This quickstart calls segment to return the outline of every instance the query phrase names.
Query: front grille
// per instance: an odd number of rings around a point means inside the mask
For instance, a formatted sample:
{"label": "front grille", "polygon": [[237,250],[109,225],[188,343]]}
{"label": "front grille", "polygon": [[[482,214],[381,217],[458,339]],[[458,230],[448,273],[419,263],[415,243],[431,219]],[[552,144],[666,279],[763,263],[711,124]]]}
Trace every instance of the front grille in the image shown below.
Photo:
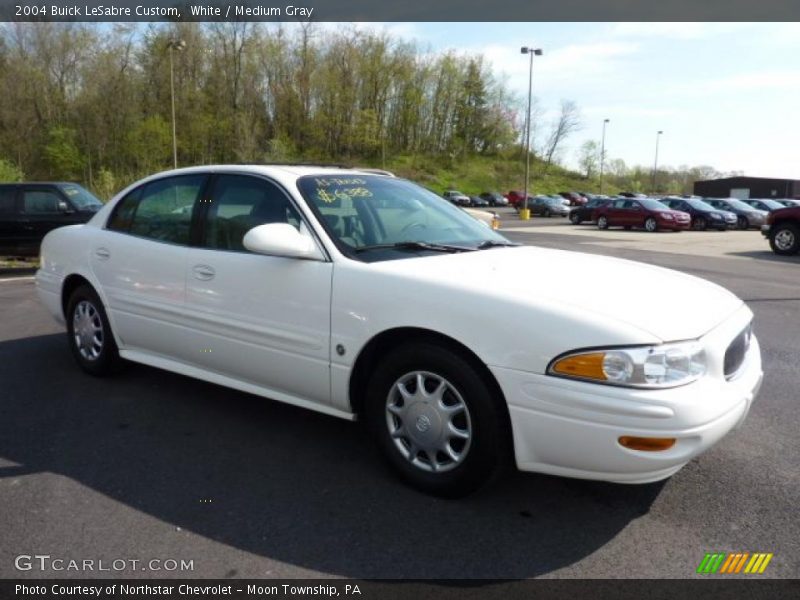
{"label": "front grille", "polygon": [[730,344],[725,354],[724,361],[724,374],[727,379],[733,378],[741,368],[749,348],[752,332],[752,323],[750,323]]}

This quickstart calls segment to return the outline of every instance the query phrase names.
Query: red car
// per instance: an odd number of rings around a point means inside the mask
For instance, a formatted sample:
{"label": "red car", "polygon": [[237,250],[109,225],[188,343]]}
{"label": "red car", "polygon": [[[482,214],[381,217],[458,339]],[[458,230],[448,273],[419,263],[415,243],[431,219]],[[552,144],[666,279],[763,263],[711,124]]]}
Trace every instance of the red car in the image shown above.
{"label": "red car", "polygon": [[505,196],[508,200],[510,205],[514,207],[518,207],[522,202],[525,196],[524,192],[520,191],[513,190],[508,192]]}
{"label": "red car", "polygon": [[762,226],[762,234],[767,238],[774,253],[787,256],[797,254],[800,250],[800,207],[790,207],[773,211],[768,214],[766,224]]}
{"label": "red car", "polygon": [[582,206],[586,204],[588,199],[580,194],[573,192],[560,192],[559,195],[569,201],[570,206]]}
{"label": "red car", "polygon": [[629,229],[636,227],[652,232],[662,229],[668,229],[676,231],[690,228],[691,218],[687,213],[670,209],[659,201],[652,199],[638,199],[620,198],[605,206],[600,207],[594,211],[593,218],[599,229],[606,229],[613,226],[619,226]]}

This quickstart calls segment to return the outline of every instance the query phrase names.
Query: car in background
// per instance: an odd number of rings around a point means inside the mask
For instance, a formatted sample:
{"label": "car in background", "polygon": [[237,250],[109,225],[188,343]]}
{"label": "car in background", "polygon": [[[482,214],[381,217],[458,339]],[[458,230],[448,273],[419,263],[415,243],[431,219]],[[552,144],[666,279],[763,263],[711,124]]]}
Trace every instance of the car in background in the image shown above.
{"label": "car in background", "polygon": [[760,229],[766,221],[767,212],[758,210],[736,198],[726,198],[722,199],[716,198],[704,198],[703,201],[716,209],[729,212],[735,214],[737,218],[736,228],[743,230],[754,228]]}
{"label": "car in background", "polygon": [[48,232],[59,227],[84,223],[90,220],[103,205],[101,201],[82,186],[67,182],[27,182],[23,183],[0,184],[0,256],[34,257],[39,255],[41,241]]}
{"label": "car in background", "polygon": [[[523,201],[525,197],[524,192],[515,190],[511,190],[506,196],[510,205],[516,208],[519,208]],[[528,199],[530,203],[532,198],[529,194]]]}
{"label": "car in background", "polygon": [[662,203],[674,210],[680,211],[689,214],[691,218],[691,225],[692,229],[700,231],[706,230],[710,227],[722,231],[726,230],[737,225],[737,217],[734,213],[717,209],[701,200],[690,198],[675,198],[669,197],[661,200]]}
{"label": "car in background", "polygon": [[666,229],[677,231],[690,228],[692,218],[686,213],[671,209],[659,201],[648,198],[619,198],[604,206],[597,208],[594,214],[598,229],[604,230],[610,227],[620,226],[626,229],[643,228],[650,232]]}
{"label": "car in background", "polygon": [[570,208],[564,203],[564,199],[560,197],[555,197],[543,195],[539,195],[528,201],[528,207],[531,211],[531,214],[544,216],[545,217],[558,216],[565,217],[569,215]]}
{"label": "car in background", "polygon": [[470,202],[470,206],[481,208],[489,206],[489,202],[478,196],[472,195],[474,196],[469,196]]}
{"label": "car in background", "polygon": [[443,197],[452,203],[461,206],[470,206],[471,202],[469,196],[468,196],[461,192],[456,190],[448,190],[443,193]]}
{"label": "car in background", "polygon": [[786,198],[782,199],[775,199],[775,201],[781,204],[786,207],[791,207],[800,206],[800,200],[796,199],[793,199]]}
{"label": "car in background", "polygon": [[483,200],[487,201],[489,206],[506,206],[510,203],[508,199],[498,192],[484,192],[479,195]]}
{"label": "car in background", "polygon": [[572,223],[578,225],[584,222],[594,222],[594,214],[597,209],[611,203],[614,200],[610,198],[591,198],[585,205],[572,208],[569,214],[569,218]]}
{"label": "car in background", "polygon": [[743,202],[754,208],[767,212],[781,209],[786,207],[775,200],[769,199],[744,199]]}
{"label": "car in background", "polygon": [[581,206],[587,204],[587,198],[582,195],[575,192],[560,192],[559,195],[569,201],[570,206]]}
{"label": "car in background", "polygon": [[619,192],[618,196],[626,198],[646,198],[648,197],[644,194],[640,193],[626,192]]}
{"label": "car in background", "polygon": [[787,207],[770,212],[767,216],[766,222],[762,227],[761,232],[769,241],[771,249],[775,254],[787,256],[797,254],[800,250],[800,207]]}

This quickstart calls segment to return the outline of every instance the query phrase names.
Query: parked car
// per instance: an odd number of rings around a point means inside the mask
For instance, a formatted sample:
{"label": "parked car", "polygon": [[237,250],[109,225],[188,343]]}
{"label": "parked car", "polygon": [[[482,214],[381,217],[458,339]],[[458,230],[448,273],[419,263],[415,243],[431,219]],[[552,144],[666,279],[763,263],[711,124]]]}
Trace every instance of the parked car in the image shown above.
{"label": "parked car", "polygon": [[786,198],[782,199],[776,199],[775,201],[781,204],[786,207],[791,207],[800,206],[800,200],[797,199],[793,199]]}
{"label": "parked car", "polygon": [[559,195],[569,201],[570,206],[581,206],[587,204],[587,198],[575,192],[560,192]]}
{"label": "parked car", "polygon": [[617,195],[620,197],[629,198],[647,198],[647,195],[641,193],[625,192],[621,192]]}
{"label": "parked car", "polygon": [[787,207],[770,212],[767,216],[766,224],[762,226],[762,233],[769,241],[772,251],[779,255],[794,255],[800,251],[800,207]]}
{"label": "parked car", "polygon": [[[158,174],[128,186],[83,226],[59,228],[45,236],[36,284],[40,299],[57,320],[66,325],[68,345],[79,367],[91,375],[109,375],[122,358],[365,424],[393,468],[409,483],[429,493],[456,496],[479,487],[512,458],[521,470],[616,482],[643,483],[667,478],[743,421],[763,379],[759,344],[752,332],[753,313],[742,300],[715,284],[666,269],[610,257],[517,246],[452,205],[409,181],[351,170],[304,166],[223,165],[188,168]],[[497,314],[514,314],[521,318],[498,320]],[[309,443],[299,434],[293,444]],[[124,379],[103,387],[127,385]]]}
{"label": "parked car", "polygon": [[481,208],[488,207],[490,203],[479,196],[473,196],[475,195],[469,197],[470,201],[470,206]]}
{"label": "parked car", "polygon": [[692,229],[700,231],[706,230],[710,227],[722,231],[726,230],[737,225],[737,215],[730,211],[717,209],[701,200],[691,198],[687,199],[681,198],[666,198],[661,200],[661,202],[674,210],[680,211],[689,214],[691,218],[691,225]]}
{"label": "parked car", "polygon": [[704,198],[703,201],[717,209],[735,214],[737,218],[737,227],[743,230],[753,228],[760,229],[765,222],[767,213],[756,209],[736,198],[727,198],[723,199],[713,198]]}
{"label": "parked car", "polygon": [[620,226],[626,229],[643,228],[651,233],[661,229],[667,229],[678,231],[690,228],[691,218],[687,213],[671,209],[657,200],[646,198],[642,199],[620,198],[596,209],[594,213],[594,219],[599,229],[608,229],[609,227]]}
{"label": "parked car", "polygon": [[[510,205],[516,208],[518,208],[524,199],[526,195],[521,191],[511,190],[506,196]],[[531,196],[528,196],[530,201]]]}
{"label": "parked car", "polygon": [[756,209],[761,211],[770,212],[774,210],[778,210],[786,207],[775,200],[769,199],[744,199],[743,202]]}
{"label": "parked car", "polygon": [[87,190],[78,184],[65,182],[27,182],[25,183],[0,184],[0,256],[14,256],[27,257],[38,256],[42,239],[49,231],[62,226],[85,223],[102,207],[102,202]]}
{"label": "parked car", "polygon": [[593,222],[595,210],[612,202],[612,198],[592,198],[585,205],[572,208],[569,214],[569,218],[572,223],[577,225],[586,222]]}
{"label": "parked car", "polygon": [[448,190],[443,193],[443,197],[452,203],[461,206],[470,206],[471,202],[470,197],[459,191],[455,190]]}
{"label": "parked car", "polygon": [[528,207],[531,211],[531,214],[545,216],[543,217],[559,216],[563,217],[568,216],[570,210],[561,197],[541,196],[536,196],[529,202]]}
{"label": "parked car", "polygon": [[508,199],[498,192],[484,192],[480,194],[481,198],[488,202],[489,206],[506,206],[510,203]]}

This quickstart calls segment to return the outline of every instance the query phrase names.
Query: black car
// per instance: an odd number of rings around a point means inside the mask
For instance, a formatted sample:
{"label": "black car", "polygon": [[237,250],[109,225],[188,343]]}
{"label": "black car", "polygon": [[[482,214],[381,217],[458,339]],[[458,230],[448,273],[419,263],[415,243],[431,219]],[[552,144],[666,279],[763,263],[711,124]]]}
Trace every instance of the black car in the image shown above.
{"label": "black car", "polygon": [[774,200],[770,199],[746,199],[742,201],[755,209],[764,211],[769,212],[781,209],[786,207],[778,202]]}
{"label": "black car", "polygon": [[595,210],[610,203],[614,199],[608,198],[594,198],[589,200],[585,205],[572,208],[569,215],[570,221],[574,224],[580,224],[584,222],[593,222],[593,214]]}
{"label": "black car", "polygon": [[705,198],[703,201],[717,209],[734,213],[737,217],[737,228],[744,230],[752,228],[760,229],[766,220],[766,213],[753,208],[747,204],[736,198],[727,198],[723,199],[713,198]]}
{"label": "black car", "polygon": [[701,231],[711,227],[718,230],[723,231],[732,226],[736,226],[737,220],[736,215],[728,211],[716,209],[701,200],[692,198],[665,198],[660,201],[671,209],[687,213],[691,216],[691,225],[692,229]]}
{"label": "black car", "polygon": [[489,206],[489,202],[479,196],[470,196],[470,206],[480,208]]}
{"label": "black car", "polygon": [[501,194],[497,192],[484,192],[480,194],[480,198],[488,202],[489,206],[507,206],[509,203],[508,199]]}
{"label": "black car", "polygon": [[0,256],[38,256],[41,242],[46,233],[60,226],[85,223],[102,207],[102,203],[86,189],[74,183],[58,182],[32,182],[30,183],[0,184]]}

